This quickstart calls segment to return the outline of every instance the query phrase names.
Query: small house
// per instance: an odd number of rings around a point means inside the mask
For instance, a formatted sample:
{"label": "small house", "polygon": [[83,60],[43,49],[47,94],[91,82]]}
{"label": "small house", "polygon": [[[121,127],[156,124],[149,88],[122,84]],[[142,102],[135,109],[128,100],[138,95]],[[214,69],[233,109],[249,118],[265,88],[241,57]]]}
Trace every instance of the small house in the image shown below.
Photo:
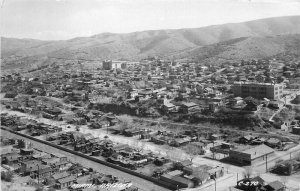
{"label": "small house", "polygon": [[284,184],[279,181],[274,181],[270,183],[264,187],[266,190],[267,191],[284,191],[285,189],[285,188]]}
{"label": "small house", "polygon": [[69,187],[73,185],[75,180],[76,180],[75,176],[70,176],[60,179],[57,180],[56,187],[58,189],[64,189]]}

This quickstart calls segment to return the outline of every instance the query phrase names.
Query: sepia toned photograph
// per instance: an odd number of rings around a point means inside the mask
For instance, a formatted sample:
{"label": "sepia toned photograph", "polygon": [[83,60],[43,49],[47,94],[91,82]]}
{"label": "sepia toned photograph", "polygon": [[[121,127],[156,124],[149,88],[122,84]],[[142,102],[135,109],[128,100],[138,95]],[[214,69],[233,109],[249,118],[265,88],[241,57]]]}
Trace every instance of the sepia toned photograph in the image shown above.
{"label": "sepia toned photograph", "polygon": [[8,191],[300,191],[300,0],[0,0],[1,61],[0,72],[0,117],[1,191]]}

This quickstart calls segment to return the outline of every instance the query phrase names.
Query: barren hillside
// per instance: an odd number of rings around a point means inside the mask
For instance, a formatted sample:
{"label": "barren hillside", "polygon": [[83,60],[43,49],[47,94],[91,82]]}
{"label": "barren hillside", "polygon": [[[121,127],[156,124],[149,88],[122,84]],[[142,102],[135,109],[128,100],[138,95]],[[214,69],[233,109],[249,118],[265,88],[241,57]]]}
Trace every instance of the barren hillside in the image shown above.
{"label": "barren hillside", "polygon": [[135,60],[155,55],[163,57],[172,57],[176,58],[187,57],[195,57],[200,60],[213,61],[220,59],[229,59],[255,57],[263,57],[286,51],[287,46],[294,47],[294,40],[298,41],[298,36],[292,37],[295,34],[300,34],[300,16],[291,16],[287,17],[271,18],[241,23],[220,25],[191,29],[161,30],[135,32],[131,33],[123,34],[104,33],[88,37],[80,37],[68,40],[56,41],[44,41],[28,39],[23,39],[1,38],[2,67],[8,64],[12,68],[14,67],[40,64],[40,59],[44,60],[46,65],[50,59],[69,60],[95,60],[100,61],[106,59],[122,59]]}

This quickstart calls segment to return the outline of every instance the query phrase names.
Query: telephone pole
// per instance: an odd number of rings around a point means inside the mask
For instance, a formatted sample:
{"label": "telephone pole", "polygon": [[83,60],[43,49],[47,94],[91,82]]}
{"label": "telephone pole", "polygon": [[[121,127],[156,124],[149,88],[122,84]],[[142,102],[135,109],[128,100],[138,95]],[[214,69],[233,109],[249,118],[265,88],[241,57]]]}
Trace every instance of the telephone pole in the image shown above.
{"label": "telephone pole", "polygon": [[217,191],[216,184],[216,180],[214,178],[215,184],[215,191]]}
{"label": "telephone pole", "polygon": [[267,163],[267,153],[266,156],[266,172],[268,172]]}
{"label": "telephone pole", "polygon": [[215,191],[217,191],[216,185],[216,181],[217,175],[215,171],[214,178],[213,178],[215,182]]}
{"label": "telephone pole", "polygon": [[37,163],[38,171],[38,186],[39,184],[39,177],[40,171],[39,173],[40,169],[39,171],[39,165]]}
{"label": "telephone pole", "polygon": [[215,159],[214,146],[215,142],[213,140],[213,150],[212,148],[213,155],[213,159]]}

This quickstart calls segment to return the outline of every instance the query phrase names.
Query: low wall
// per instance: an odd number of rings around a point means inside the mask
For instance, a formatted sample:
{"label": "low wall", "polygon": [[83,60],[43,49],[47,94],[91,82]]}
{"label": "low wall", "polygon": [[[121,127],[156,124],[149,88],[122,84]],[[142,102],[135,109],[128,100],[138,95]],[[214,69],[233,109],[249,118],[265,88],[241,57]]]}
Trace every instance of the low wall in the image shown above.
{"label": "low wall", "polygon": [[70,153],[87,159],[110,167],[127,173],[144,179],[148,181],[150,181],[156,184],[169,189],[177,189],[177,186],[171,183],[165,182],[161,180],[139,173],[134,171],[117,165],[98,159],[91,156],[86,155],[82,153],[60,146],[47,141],[41,140],[31,136],[27,135],[14,131],[11,130],[4,127],[1,127],[1,129],[5,130],[20,136],[39,142],[53,147]]}

